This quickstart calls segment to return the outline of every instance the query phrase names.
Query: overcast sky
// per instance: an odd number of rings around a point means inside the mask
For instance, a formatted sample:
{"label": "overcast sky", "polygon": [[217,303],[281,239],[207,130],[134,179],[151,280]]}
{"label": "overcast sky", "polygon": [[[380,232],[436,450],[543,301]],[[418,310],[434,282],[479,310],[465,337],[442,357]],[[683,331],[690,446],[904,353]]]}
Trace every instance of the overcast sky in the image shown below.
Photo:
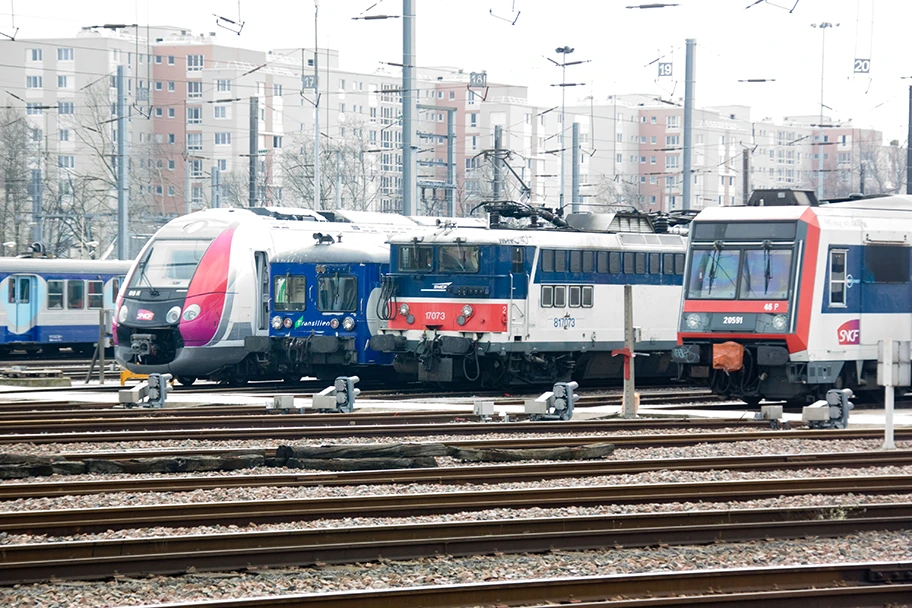
{"label": "overcast sky", "polygon": [[[471,71],[487,70],[489,80],[529,86],[531,101],[543,105],[559,103],[560,70],[544,57],[559,58],[554,49],[566,45],[576,48],[568,60],[591,60],[586,64],[567,68],[567,82],[584,82],[587,86],[568,89],[568,99],[592,95],[601,100],[613,93],[645,93],[666,98],[684,98],[685,38],[697,40],[696,100],[699,106],[742,104],[751,106],[753,120],[820,113],[822,31],[810,25],[828,22],[840,26],[825,30],[824,104],[835,121],[852,120],[856,127],[874,127],[884,132],[884,144],[893,138],[906,142],[909,90],[912,62],[909,46],[912,0],[797,0],[768,0],[747,8],[756,0],[677,0],[678,6],[659,9],[625,9],[629,5],[657,0],[416,0],[417,60],[418,66],[452,66]],[[19,39],[75,35],[81,26],[120,22],[188,27],[196,33],[214,31],[223,44],[259,49],[313,47],[314,5],[312,0],[239,0],[168,0],[33,0],[30,4],[0,0],[0,33],[12,32],[10,5],[16,6],[15,21]],[[375,14],[401,15],[402,0],[320,0],[319,46],[339,49],[342,69],[372,72],[381,61],[401,62],[402,19],[366,21],[351,18]],[[240,36],[216,26],[214,13],[236,20],[239,11],[245,26]],[[674,77],[658,79],[655,59],[673,62]],[[870,74],[853,74],[855,58],[870,59]],[[765,83],[738,83],[739,79],[776,79]]]}

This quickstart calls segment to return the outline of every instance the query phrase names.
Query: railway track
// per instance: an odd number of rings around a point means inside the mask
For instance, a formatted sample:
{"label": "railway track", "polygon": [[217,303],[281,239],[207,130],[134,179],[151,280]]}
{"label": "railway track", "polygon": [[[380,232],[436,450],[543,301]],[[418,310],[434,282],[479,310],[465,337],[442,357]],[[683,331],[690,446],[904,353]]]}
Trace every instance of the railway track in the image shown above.
{"label": "railway track", "polygon": [[701,501],[710,502],[812,494],[830,495],[852,493],[870,495],[912,493],[912,476],[884,475],[867,477],[832,477],[824,479],[776,479],[640,485],[614,485],[547,488],[382,495],[263,501],[237,501],[83,509],[7,512],[0,513],[0,529],[8,533],[45,534],[55,536],[143,527],[230,526],[324,519],[339,519],[363,517],[403,517],[495,509],[547,508],[589,505]]}
{"label": "railway track", "polygon": [[745,471],[853,468],[875,466],[907,466],[912,464],[912,451],[882,452],[866,453],[861,459],[858,452],[706,458],[588,461],[539,464],[519,463],[424,469],[406,469],[319,473],[286,473],[237,475],[214,477],[176,477],[158,478],[136,477],[131,479],[74,481],[61,480],[25,483],[8,482],[0,485],[0,500],[12,500],[121,492],[175,492],[205,490],[218,488],[343,486],[405,484],[473,484],[518,483],[549,479],[578,478],[640,473],[659,470],[686,470],[690,471],[731,470]]}
{"label": "railway track", "polygon": [[466,556],[496,553],[540,553],[559,550],[594,550],[608,547],[638,548],[662,545],[695,545],[806,537],[836,537],[858,532],[900,530],[912,528],[912,504],[871,504],[861,507],[728,510],[621,515],[374,526],[125,539],[60,542],[41,544],[5,545],[0,553],[0,585],[56,580],[86,580],[125,576],[165,575],[274,567],[364,563],[381,559],[404,560],[444,556]]}

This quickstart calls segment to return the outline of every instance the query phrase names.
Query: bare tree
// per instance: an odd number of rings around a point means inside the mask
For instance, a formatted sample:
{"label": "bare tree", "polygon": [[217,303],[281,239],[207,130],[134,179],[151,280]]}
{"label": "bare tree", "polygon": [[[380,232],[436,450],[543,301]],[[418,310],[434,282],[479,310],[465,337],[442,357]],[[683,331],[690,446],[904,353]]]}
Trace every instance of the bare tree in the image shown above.
{"label": "bare tree", "polygon": [[28,226],[28,219],[31,209],[29,190],[31,172],[29,168],[30,159],[28,153],[31,130],[26,121],[24,112],[10,108],[0,109],[0,180],[3,193],[0,203],[0,231],[2,231],[2,242],[13,242],[14,246],[3,253],[13,253],[23,250],[30,237]]}

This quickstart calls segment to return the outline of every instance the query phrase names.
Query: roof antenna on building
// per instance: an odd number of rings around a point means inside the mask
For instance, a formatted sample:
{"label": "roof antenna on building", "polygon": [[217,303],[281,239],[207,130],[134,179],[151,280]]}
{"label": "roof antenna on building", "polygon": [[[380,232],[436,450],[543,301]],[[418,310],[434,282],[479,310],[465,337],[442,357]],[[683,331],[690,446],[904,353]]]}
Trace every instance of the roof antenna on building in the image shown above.
{"label": "roof antenna on building", "polygon": [[216,25],[233,32],[239,36],[245,24],[245,22],[241,20],[240,5],[240,0],[238,0],[238,16],[236,20],[231,19],[212,13],[216,18]]}
{"label": "roof antenna on building", "polygon": [[0,36],[7,38],[11,41],[15,41],[16,36],[19,28],[15,26],[15,15],[14,4],[13,0],[10,0],[11,8],[10,14],[11,16],[11,26],[14,30],[12,35],[0,31]]}

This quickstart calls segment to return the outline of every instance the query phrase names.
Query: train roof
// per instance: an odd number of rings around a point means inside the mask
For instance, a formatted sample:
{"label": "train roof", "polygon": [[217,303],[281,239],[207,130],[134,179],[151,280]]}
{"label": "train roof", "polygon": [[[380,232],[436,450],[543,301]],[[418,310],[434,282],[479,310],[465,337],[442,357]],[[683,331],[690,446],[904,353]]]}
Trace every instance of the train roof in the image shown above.
{"label": "train roof", "polygon": [[0,257],[0,272],[9,273],[32,273],[36,274],[49,273],[105,274],[126,274],[132,264],[132,260],[125,261],[117,260],[101,260],[42,258],[24,258]]}
{"label": "train roof", "polygon": [[429,233],[410,233],[391,236],[389,242],[394,245],[400,245],[413,243],[435,245],[440,245],[459,242],[468,245],[497,245],[530,246],[564,248],[614,248],[635,247],[652,248],[682,247],[686,239],[682,235],[670,234],[581,232],[558,230],[530,230],[522,231],[506,229],[494,229],[482,230],[466,228],[444,229]]}
{"label": "train roof", "polygon": [[382,243],[324,242],[318,244],[282,252],[273,257],[271,263],[321,263],[334,264],[389,263],[389,246]]}
{"label": "train roof", "polygon": [[880,216],[893,213],[912,212],[912,195],[877,195],[875,196],[854,198],[824,202],[817,206],[805,206],[801,205],[789,206],[738,206],[712,207],[703,209],[694,220],[695,222],[718,221],[754,221],[777,220],[797,220],[807,213],[822,216],[864,216],[874,213]]}

